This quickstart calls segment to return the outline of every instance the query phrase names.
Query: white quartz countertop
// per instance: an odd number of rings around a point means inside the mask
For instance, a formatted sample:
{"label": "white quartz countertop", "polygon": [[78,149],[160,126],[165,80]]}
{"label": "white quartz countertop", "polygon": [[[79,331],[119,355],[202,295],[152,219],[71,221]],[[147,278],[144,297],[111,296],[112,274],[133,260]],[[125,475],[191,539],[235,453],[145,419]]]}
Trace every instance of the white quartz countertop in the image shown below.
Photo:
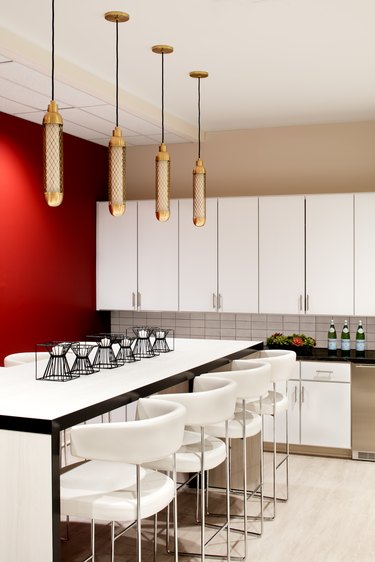
{"label": "white quartz countertop", "polygon": [[[261,343],[259,341],[190,339],[175,339],[174,351],[109,370],[105,370],[89,375],[85,375],[73,380],[65,382],[35,380],[35,362],[13,367],[0,368],[0,416],[7,416],[48,420],[52,420],[78,411],[82,409],[172,376]],[[38,362],[38,372],[43,372],[48,360]]]}

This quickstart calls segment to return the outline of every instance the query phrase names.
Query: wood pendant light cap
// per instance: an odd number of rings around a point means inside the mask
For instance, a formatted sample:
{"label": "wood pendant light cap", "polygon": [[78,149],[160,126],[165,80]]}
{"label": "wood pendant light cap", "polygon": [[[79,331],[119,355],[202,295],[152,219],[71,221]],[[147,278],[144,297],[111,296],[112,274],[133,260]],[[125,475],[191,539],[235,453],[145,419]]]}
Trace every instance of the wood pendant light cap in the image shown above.
{"label": "wood pendant light cap", "polygon": [[129,14],[119,11],[108,11],[110,12],[106,12],[104,16],[107,21],[114,22],[120,22],[118,23],[127,22],[129,19]]}
{"label": "wood pendant light cap", "polygon": [[173,47],[168,45],[155,45],[152,47],[152,51],[157,54],[169,54],[173,52]]}

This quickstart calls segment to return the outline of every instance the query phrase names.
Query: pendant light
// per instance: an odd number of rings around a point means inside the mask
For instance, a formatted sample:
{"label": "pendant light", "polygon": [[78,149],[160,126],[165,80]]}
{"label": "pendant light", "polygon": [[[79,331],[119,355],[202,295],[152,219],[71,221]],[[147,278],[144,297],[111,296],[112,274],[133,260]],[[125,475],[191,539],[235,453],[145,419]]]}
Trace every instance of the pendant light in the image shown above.
{"label": "pendant light", "polygon": [[208,72],[204,71],[190,71],[190,77],[198,79],[198,157],[195,168],[193,170],[193,221],[195,226],[199,227],[204,225],[206,221],[206,171],[203,165],[200,154],[201,142],[200,110],[200,82],[202,78],[208,77]]}
{"label": "pendant light", "polygon": [[54,29],[55,11],[54,0],[52,0],[52,67],[51,71],[52,89],[51,101],[48,106],[48,110],[43,119],[43,174],[44,194],[47,204],[52,207],[59,206],[63,200],[63,121],[61,116],[58,111],[58,106],[54,98]]}
{"label": "pendant light", "polygon": [[118,24],[129,20],[129,14],[117,11],[106,12],[104,17],[108,21],[116,23],[116,125],[109,143],[108,158],[109,158],[108,165],[108,189],[109,211],[114,216],[120,216],[124,214],[126,205],[126,145],[121,130],[118,126],[118,33]]}
{"label": "pendant light", "polygon": [[170,215],[169,193],[170,187],[170,157],[165,144],[164,143],[164,55],[169,54],[173,52],[173,47],[166,45],[156,45],[151,48],[154,53],[162,55],[162,135],[161,142],[158,153],[155,160],[156,164],[156,171],[155,180],[156,196],[155,194],[156,202],[155,213],[158,220],[163,222],[168,220]]}

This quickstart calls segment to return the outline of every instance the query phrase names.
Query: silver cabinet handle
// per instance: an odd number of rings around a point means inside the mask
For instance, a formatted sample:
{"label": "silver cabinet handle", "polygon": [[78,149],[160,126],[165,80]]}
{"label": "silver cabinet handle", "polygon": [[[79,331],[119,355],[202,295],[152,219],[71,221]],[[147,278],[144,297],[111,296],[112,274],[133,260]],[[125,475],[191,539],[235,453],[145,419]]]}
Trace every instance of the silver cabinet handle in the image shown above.
{"label": "silver cabinet handle", "polygon": [[307,293],[305,301],[305,310],[308,311],[309,309],[309,296]]}
{"label": "silver cabinet handle", "polygon": [[135,294],[136,293],[132,292],[132,306],[134,310],[135,308]]}
{"label": "silver cabinet handle", "polygon": [[333,371],[331,370],[316,370],[314,377],[316,379],[330,379],[333,374]]}
{"label": "silver cabinet handle", "polygon": [[219,292],[218,297],[218,309],[221,310],[222,308],[222,303],[223,299],[221,294]]}
{"label": "silver cabinet handle", "polygon": [[140,310],[141,308],[141,293],[139,292],[137,292],[137,309]]}
{"label": "silver cabinet handle", "polygon": [[297,401],[297,386],[294,386],[294,402],[296,405]]}
{"label": "silver cabinet handle", "polygon": [[213,293],[213,309],[216,310],[217,308],[217,297],[215,293]]}
{"label": "silver cabinet handle", "polygon": [[304,386],[302,386],[301,391],[301,402],[304,403],[305,399],[305,395]]}
{"label": "silver cabinet handle", "polygon": [[301,293],[299,296],[299,311],[302,311],[303,309],[303,297]]}

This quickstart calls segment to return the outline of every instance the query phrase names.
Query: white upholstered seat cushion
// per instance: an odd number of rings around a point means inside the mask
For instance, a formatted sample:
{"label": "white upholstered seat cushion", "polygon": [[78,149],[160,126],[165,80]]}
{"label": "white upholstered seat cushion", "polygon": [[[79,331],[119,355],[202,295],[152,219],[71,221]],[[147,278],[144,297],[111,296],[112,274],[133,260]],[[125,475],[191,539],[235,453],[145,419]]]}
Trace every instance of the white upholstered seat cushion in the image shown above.
{"label": "white upholstered seat cushion", "polygon": [[[258,434],[261,430],[262,423],[261,418],[258,414],[245,409],[245,437],[250,437]],[[228,438],[235,439],[243,437],[243,419],[242,406],[228,422]],[[220,422],[220,423],[209,425],[204,428],[207,434],[220,438],[225,438],[226,436],[225,429],[226,431],[226,426],[225,422]]]}
{"label": "white upholstered seat cushion", "polygon": [[[93,519],[105,520],[134,521],[137,517],[136,466],[124,463],[101,461],[89,461],[61,475],[60,480],[61,514]],[[146,518],[163,509],[172,501],[174,492],[173,480],[166,475],[141,467],[141,518]]]}
{"label": "white upholstered seat cushion", "polygon": [[[176,455],[176,466],[177,472],[199,472],[201,468],[201,436],[200,432],[185,430],[184,435],[183,443]],[[205,435],[204,446],[204,470],[209,470],[214,468],[223,462],[226,457],[226,447],[224,442],[217,438],[209,435]],[[173,460],[172,456],[167,456],[162,459],[147,463],[144,466],[158,470],[172,471],[173,467]]]}
{"label": "white upholstered seat cushion", "polygon": [[274,396],[275,398],[276,414],[285,412],[288,408],[288,397],[280,392],[269,391],[267,396],[262,399],[262,406],[260,405],[260,401],[251,402],[246,404],[246,408],[258,414],[262,413],[266,415],[273,415],[273,408]]}

